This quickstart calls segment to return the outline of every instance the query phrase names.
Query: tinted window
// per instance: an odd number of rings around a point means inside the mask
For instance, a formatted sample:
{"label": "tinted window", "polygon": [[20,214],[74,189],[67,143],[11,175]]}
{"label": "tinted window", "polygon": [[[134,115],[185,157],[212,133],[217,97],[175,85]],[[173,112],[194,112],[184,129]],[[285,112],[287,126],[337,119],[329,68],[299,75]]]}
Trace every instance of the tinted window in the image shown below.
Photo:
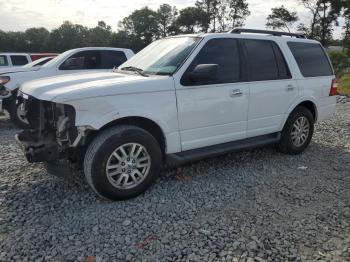
{"label": "tinted window", "polygon": [[[185,73],[181,81],[182,84],[186,86],[189,85],[212,84],[225,83],[230,83],[237,82],[241,79],[239,51],[237,41],[234,39],[213,39],[208,41],[197,55]],[[193,70],[196,66],[202,64],[218,64],[218,80],[213,83],[194,83],[190,80],[188,76]]]}
{"label": "tinted window", "polygon": [[11,59],[13,66],[20,66],[24,65],[28,63],[28,60],[26,56],[14,55],[15,56],[11,56]]}
{"label": "tinted window", "polygon": [[62,70],[85,70],[100,69],[101,67],[101,55],[100,51],[95,51],[91,50],[93,51],[85,51],[79,52],[75,54],[69,58],[61,65],[59,69]]}
{"label": "tinted window", "polygon": [[334,74],[330,64],[328,59],[323,49],[319,44],[307,43],[289,42],[288,44],[299,66],[301,72],[304,77],[330,76]]}
{"label": "tinted window", "polygon": [[2,55],[0,57],[0,66],[8,66],[8,61],[6,56]]}
{"label": "tinted window", "polygon": [[102,51],[102,60],[101,69],[111,69],[115,67],[118,67],[126,61],[127,59],[123,51]]}
{"label": "tinted window", "polygon": [[[260,40],[244,40],[247,51],[248,60],[250,72],[250,80],[253,81],[274,80],[289,77],[289,71],[286,66],[284,59],[278,47],[274,43],[270,41]],[[278,68],[280,63],[281,69]]]}

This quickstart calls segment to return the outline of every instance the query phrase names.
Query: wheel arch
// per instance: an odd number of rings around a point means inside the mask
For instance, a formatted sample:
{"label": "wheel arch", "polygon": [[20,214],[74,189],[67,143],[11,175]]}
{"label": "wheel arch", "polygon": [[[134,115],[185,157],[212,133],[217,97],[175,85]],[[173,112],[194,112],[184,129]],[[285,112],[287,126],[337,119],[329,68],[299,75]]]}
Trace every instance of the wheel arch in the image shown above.
{"label": "wheel arch", "polygon": [[300,106],[302,106],[308,109],[312,114],[315,122],[317,121],[318,115],[317,108],[314,102],[313,102],[309,100],[306,100],[302,102],[295,106],[293,110],[294,112],[294,109]]}
{"label": "wheel arch", "polygon": [[318,115],[317,107],[315,101],[312,99],[304,99],[298,101],[289,108],[288,112],[285,116],[284,121],[283,120],[281,127],[280,125],[280,130],[282,130],[285,125],[287,120],[290,115],[297,107],[302,106],[308,109],[312,114],[315,122],[317,121]]}
{"label": "wheel arch", "polygon": [[162,152],[164,156],[165,154],[167,145],[166,144],[166,137],[164,132],[162,128],[154,121],[150,119],[145,117],[135,116],[127,116],[125,117],[119,118],[108,123],[103,126],[98,130],[91,132],[88,138],[88,144],[102,131],[108,128],[119,125],[131,125],[136,126],[145,130],[149,132],[158,142]]}

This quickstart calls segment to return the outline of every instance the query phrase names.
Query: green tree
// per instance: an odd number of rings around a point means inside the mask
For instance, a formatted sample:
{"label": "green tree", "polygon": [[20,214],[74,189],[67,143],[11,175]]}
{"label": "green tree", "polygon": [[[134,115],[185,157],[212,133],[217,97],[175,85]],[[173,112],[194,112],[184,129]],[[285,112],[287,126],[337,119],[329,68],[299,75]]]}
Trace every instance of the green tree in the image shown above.
{"label": "green tree", "polygon": [[109,46],[111,41],[112,31],[111,26],[107,25],[104,21],[99,21],[97,26],[91,29],[89,29],[87,39],[87,44],[90,46],[98,46],[100,47]]}
{"label": "green tree", "polygon": [[182,33],[196,33],[200,31],[206,30],[206,14],[200,9],[196,7],[188,7],[181,10],[180,11],[179,15],[176,21],[176,25]]}
{"label": "green tree", "polygon": [[24,33],[26,49],[26,51],[35,52],[45,52],[47,48],[47,43],[50,36],[50,32],[46,29],[41,27],[42,28],[33,28],[27,29]]}
{"label": "green tree", "polygon": [[216,32],[216,27],[217,17],[219,5],[219,0],[197,0],[196,5],[196,7],[202,11],[202,29],[204,32],[208,32],[211,25],[212,25],[212,32]]}
{"label": "green tree", "polygon": [[328,45],[327,44],[332,38],[333,28],[334,24],[338,24],[337,20],[340,14],[343,4],[341,2],[345,0],[300,0],[305,7],[305,8],[309,10],[312,15],[310,28],[309,32],[309,37],[315,39],[320,40],[323,45]]}
{"label": "green tree", "polygon": [[71,22],[65,21],[59,28],[52,30],[48,43],[49,49],[46,51],[53,51],[62,52],[70,49],[82,47],[87,47],[87,39],[89,32],[88,28],[84,26],[76,24],[72,24]]}
{"label": "green tree", "polygon": [[292,12],[288,11],[283,5],[281,7],[273,8],[272,9],[272,13],[267,17],[267,21],[266,26],[271,28],[275,30],[276,29],[285,29],[289,31],[287,32],[291,32],[291,28],[293,24],[297,21],[298,21],[298,17],[296,12]]}
{"label": "green tree", "polygon": [[148,45],[150,43],[155,39],[159,38],[160,34],[160,31],[157,16],[158,16],[156,12],[146,7],[135,11],[130,15],[122,20],[120,26],[122,30],[126,32],[130,35],[136,35],[142,40],[144,45]]}
{"label": "green tree", "polygon": [[174,30],[177,30],[174,27],[177,14],[178,13],[176,7],[172,7],[168,4],[162,4],[157,11],[157,18],[160,25],[161,31],[162,36],[164,37],[170,34],[173,34]]}
{"label": "green tree", "polygon": [[347,54],[344,52],[336,52],[332,51],[334,52],[329,52],[329,55],[333,65],[334,69],[336,73],[337,77],[341,78],[341,77],[344,73],[345,69],[349,67],[350,66]]}
{"label": "green tree", "polygon": [[119,31],[115,33],[112,33],[110,41],[110,46],[124,48],[129,48],[133,50],[135,52],[137,52],[144,48],[145,46],[144,42],[137,36],[128,34],[126,31]]}

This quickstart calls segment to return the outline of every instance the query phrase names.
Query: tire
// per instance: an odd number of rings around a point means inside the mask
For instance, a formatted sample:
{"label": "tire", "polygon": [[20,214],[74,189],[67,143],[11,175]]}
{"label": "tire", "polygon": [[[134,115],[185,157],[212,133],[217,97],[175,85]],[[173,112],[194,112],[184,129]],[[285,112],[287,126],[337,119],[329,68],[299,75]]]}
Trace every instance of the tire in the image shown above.
{"label": "tire", "polygon": [[22,129],[30,129],[30,126],[28,122],[23,119],[25,118],[21,118],[19,114],[19,110],[21,105],[21,103],[17,104],[15,98],[14,98],[10,100],[9,107],[8,109],[11,121],[18,127]]}
{"label": "tire", "polygon": [[[124,125],[122,126],[112,127],[101,132],[90,144],[85,155],[84,162],[84,171],[86,179],[89,184],[98,195],[111,200],[126,200],[137,196],[145,192],[150,185],[154,182],[159,175],[162,163],[162,154],[159,143],[149,132],[135,126]],[[116,172],[118,175],[111,175]]]}
{"label": "tire", "polygon": [[[296,155],[302,153],[309,145],[313,135],[314,129],[314,118],[311,112],[305,107],[299,106],[292,112],[288,118],[282,131],[279,146],[280,151],[286,154]],[[297,130],[294,125],[298,126],[302,126],[304,120],[305,129],[302,128],[303,131],[295,131]],[[300,135],[293,136],[293,134],[297,134],[300,133]],[[308,123],[308,128],[305,127]],[[306,135],[306,128],[308,131]],[[298,137],[300,139],[298,144]],[[300,138],[301,136],[304,138]]]}

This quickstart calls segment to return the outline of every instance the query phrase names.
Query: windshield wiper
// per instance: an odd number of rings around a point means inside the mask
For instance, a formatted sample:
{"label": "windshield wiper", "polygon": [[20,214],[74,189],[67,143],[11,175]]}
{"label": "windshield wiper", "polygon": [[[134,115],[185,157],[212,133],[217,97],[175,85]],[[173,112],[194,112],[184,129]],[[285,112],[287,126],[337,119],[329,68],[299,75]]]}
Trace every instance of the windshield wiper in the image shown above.
{"label": "windshield wiper", "polygon": [[147,77],[149,76],[145,73],[144,72],[142,69],[132,66],[129,66],[121,68],[121,70],[128,71],[136,72],[137,73],[141,75],[142,76]]}

